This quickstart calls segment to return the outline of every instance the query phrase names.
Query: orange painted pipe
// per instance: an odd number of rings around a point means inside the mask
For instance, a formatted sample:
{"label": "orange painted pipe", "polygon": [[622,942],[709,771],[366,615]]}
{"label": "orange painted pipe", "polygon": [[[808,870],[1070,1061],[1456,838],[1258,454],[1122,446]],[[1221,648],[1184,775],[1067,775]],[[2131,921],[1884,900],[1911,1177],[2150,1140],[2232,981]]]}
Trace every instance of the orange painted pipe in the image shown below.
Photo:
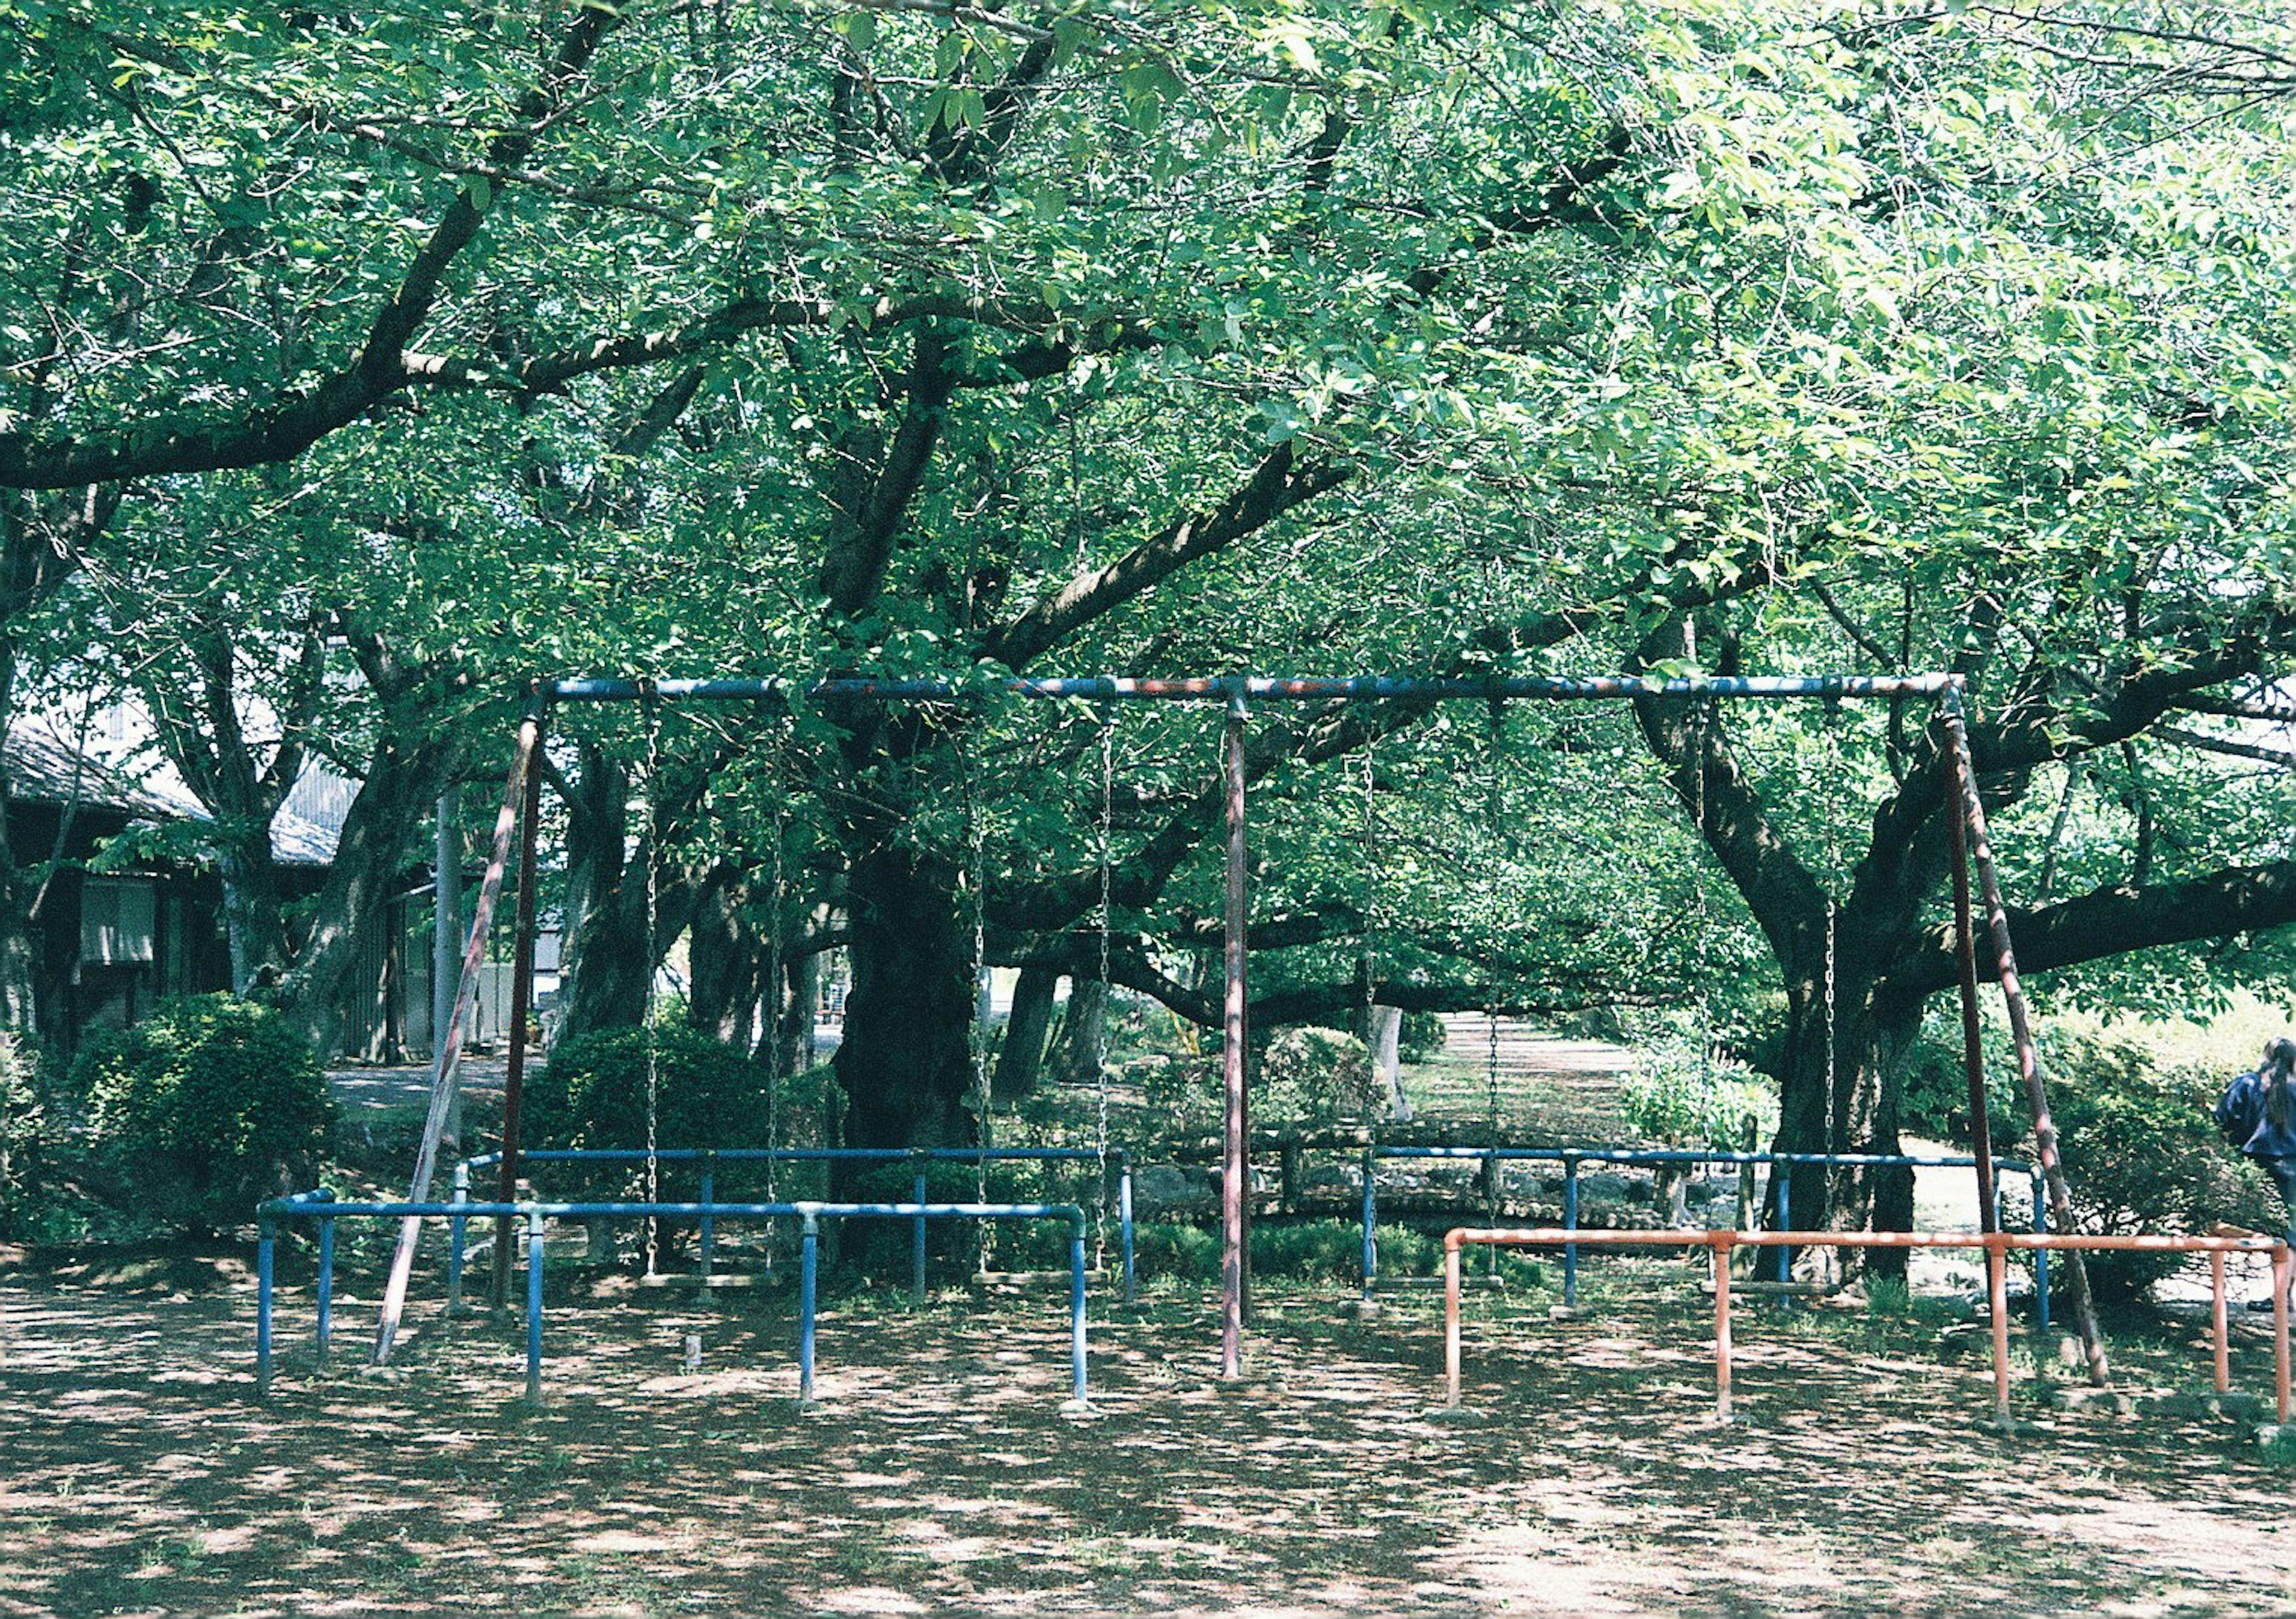
{"label": "orange painted pipe", "polygon": [[2220,1394],[2229,1392],[2229,1360],[2228,1318],[2226,1296],[2226,1256],[2220,1253],[2210,1254],[2212,1346],[2214,1363],[2214,1388]]}
{"label": "orange painted pipe", "polygon": [[2284,1425],[2290,1420],[2291,1397],[2289,1298],[2291,1277],[2291,1250],[2284,1241],[2275,1247],[2272,1263],[2272,1279],[2274,1292],[2273,1313],[2276,1369],[2276,1421]]}
{"label": "orange painted pipe", "polygon": [[1990,1232],[1985,1244],[1988,1281],[1988,1295],[1997,1419],[2005,1428],[2010,1422],[2009,1328],[2005,1283],[2006,1247]]}
{"label": "orange painted pipe", "polygon": [[2291,1249],[2285,1240],[2256,1237],[2093,1235],[2058,1233],[1633,1231],[1543,1228],[1495,1229],[1453,1228],[1445,1234],[1446,1358],[1447,1404],[1457,1405],[1462,1378],[1461,1256],[1464,1246],[1561,1247],[1567,1243],[1616,1247],[1710,1247],[1715,1266],[1717,1415],[1720,1422],[1731,1419],[1728,1257],[1734,1246],[1982,1249],[1987,1253],[1994,1353],[1997,1412],[2008,1420],[2009,1395],[2005,1260],[2010,1251],[2134,1251],[2209,1254],[2213,1261],[2218,1390],[2227,1389],[2229,1373],[2222,1278],[2223,1255],[2236,1253],[2269,1253],[2273,1265],[2276,1389],[2278,1420],[2288,1422],[2291,1410],[2289,1289],[2292,1272]]}
{"label": "orange painted pipe", "polygon": [[1456,1408],[1460,1401],[1462,1366],[1461,1285],[1462,1232],[1455,1229],[1445,1236],[1445,1262],[1447,1406]]}

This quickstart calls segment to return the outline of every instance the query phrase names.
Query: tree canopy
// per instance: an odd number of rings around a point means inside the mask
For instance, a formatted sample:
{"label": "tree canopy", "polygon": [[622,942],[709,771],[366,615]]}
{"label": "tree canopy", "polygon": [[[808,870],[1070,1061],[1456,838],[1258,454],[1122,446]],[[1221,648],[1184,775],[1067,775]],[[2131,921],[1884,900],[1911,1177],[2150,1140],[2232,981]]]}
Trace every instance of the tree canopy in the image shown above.
{"label": "tree canopy", "polygon": [[[277,961],[314,1027],[444,781],[488,772],[519,681],[554,669],[758,673],[1956,669],[1973,683],[1977,762],[2000,812],[2025,951],[2084,995],[2195,995],[2276,964],[2295,908],[2284,744],[2258,740],[2291,672],[2291,28],[2208,7],[1613,4],[1558,11],[1460,0],[979,7],[933,0],[312,11],[0,0],[0,709],[64,666],[146,693],[184,773],[216,812],[240,961]],[[1365,992],[1418,1004],[1539,1008],[1726,998],[1785,1083],[1785,1146],[1893,1139],[1892,1066],[1951,966],[1939,930],[1945,778],[1921,712],[1458,713],[1401,705],[1264,715],[1252,729],[1267,1005],[1326,1018]],[[1076,969],[1107,890],[1113,972],[1188,1013],[1211,899],[1211,742],[1200,716],[1128,715],[1106,746],[1092,715],[977,706],[902,713],[800,707],[793,714],[575,722],[559,741],[577,1025],[627,1021],[652,968],[632,950],[689,932],[733,1001],[754,991],[767,944],[850,944],[858,977],[843,1076],[863,1132],[920,1141],[962,1134],[971,955]],[[307,929],[282,929],[252,851],[283,774],[316,751],[363,779],[357,833]],[[36,1017],[20,871],[0,895],[10,1015]],[[1842,1017],[1814,1010],[1829,954]]]}

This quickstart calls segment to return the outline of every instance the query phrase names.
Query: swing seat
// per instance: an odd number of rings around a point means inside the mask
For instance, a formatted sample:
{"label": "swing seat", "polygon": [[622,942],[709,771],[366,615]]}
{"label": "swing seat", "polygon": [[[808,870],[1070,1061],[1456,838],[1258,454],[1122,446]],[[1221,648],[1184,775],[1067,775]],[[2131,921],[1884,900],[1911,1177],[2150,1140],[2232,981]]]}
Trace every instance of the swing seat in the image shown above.
{"label": "swing seat", "polygon": [[770,1286],[775,1279],[771,1274],[745,1271],[715,1271],[707,1275],[695,1271],[658,1272],[640,1275],[636,1280],[637,1287],[649,1289],[688,1288],[701,1290],[744,1289]]}
{"label": "swing seat", "polygon": [[[968,1285],[979,1291],[1018,1291],[1025,1288],[1067,1285],[1071,1280],[1071,1271],[1062,1268],[1055,1270],[995,1271],[977,1270],[968,1280]],[[1083,1276],[1087,1286],[1108,1282],[1114,1274],[1105,1268],[1087,1266]]]}

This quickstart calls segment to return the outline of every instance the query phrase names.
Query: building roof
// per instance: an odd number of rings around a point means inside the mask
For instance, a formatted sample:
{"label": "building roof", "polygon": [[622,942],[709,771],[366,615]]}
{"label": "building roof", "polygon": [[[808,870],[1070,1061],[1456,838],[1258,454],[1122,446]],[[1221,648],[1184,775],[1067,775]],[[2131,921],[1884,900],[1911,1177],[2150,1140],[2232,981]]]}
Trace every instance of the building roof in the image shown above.
{"label": "building roof", "polygon": [[[211,822],[213,818],[170,765],[156,762],[145,770],[108,762],[59,729],[56,715],[18,715],[0,740],[10,797],[18,802],[108,811],[140,822]],[[332,862],[354,785],[308,766],[274,819],[270,830],[274,858],[284,865],[324,866]]]}

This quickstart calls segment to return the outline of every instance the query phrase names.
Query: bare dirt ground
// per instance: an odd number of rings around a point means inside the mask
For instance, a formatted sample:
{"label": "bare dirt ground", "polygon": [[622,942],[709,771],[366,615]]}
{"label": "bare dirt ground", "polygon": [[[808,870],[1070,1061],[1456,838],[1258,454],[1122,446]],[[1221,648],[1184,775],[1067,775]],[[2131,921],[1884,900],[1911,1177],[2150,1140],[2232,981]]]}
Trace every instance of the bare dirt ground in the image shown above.
{"label": "bare dirt ground", "polygon": [[[544,1406],[524,1408],[515,1333],[476,1321],[445,1329],[429,1304],[402,1366],[382,1379],[353,1370],[373,1319],[370,1262],[354,1269],[333,1373],[311,1365],[308,1276],[283,1301],[281,1381],[267,1404],[251,1398],[251,1293],[239,1261],[184,1256],[135,1265],[55,1256],[0,1267],[0,1614],[311,1615],[502,1611],[543,1614],[1775,1615],[2284,1615],[2296,1610],[2291,1479],[2223,1418],[2051,1410],[2021,1388],[2032,1433],[2005,1440],[1978,1427],[1991,1392],[1983,1355],[1941,1360],[1933,1321],[1747,1311],[1739,1323],[1738,1423],[1710,1427],[1710,1315],[1680,1268],[1652,1264],[1595,1285],[1587,1319],[1550,1322],[1545,1295],[1477,1295],[1469,1307],[1467,1423],[1438,1417],[1442,1335],[1436,1300],[1411,1296],[1358,1322],[1333,1292],[1272,1297],[1253,1333],[1250,1379],[1219,1385],[1210,1300],[1186,1295],[1103,1315],[1093,1329],[1094,1421],[1064,1420],[1066,1317],[1058,1299],[945,1296],[920,1313],[888,1297],[840,1300],[822,1321],[819,1408],[796,1410],[792,1309],[778,1290],[694,1297],[562,1268],[553,1287]],[[2167,1340],[2126,1352],[2136,1382],[2189,1388],[2207,1376],[2196,1347]],[[2264,1386],[2269,1350],[2243,1335],[2234,1386]],[[703,1335],[702,1369],[681,1369],[686,1333]]]}

